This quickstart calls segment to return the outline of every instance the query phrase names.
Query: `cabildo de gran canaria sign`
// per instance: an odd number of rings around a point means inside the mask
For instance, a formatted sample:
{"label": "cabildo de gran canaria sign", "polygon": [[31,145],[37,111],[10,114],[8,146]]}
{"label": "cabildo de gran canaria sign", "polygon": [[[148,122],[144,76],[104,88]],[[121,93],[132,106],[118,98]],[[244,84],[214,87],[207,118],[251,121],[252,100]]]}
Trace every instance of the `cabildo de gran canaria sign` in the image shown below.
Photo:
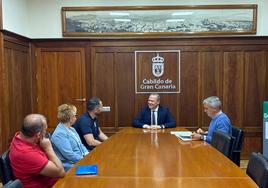
{"label": "cabildo de gran canaria sign", "polygon": [[180,50],[161,50],[157,51],[135,51],[135,92],[139,94],[142,93],[150,93],[154,92],[161,93],[180,93]]}

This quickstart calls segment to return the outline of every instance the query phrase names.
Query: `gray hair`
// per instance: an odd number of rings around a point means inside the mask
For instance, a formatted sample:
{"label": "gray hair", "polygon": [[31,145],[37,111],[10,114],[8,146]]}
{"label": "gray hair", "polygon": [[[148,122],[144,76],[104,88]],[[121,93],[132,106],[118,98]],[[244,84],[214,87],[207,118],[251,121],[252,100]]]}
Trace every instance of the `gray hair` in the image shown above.
{"label": "gray hair", "polygon": [[160,95],[157,93],[151,93],[150,96],[152,95],[157,97],[157,101],[160,101]]}
{"label": "gray hair", "polygon": [[214,108],[220,108],[221,107],[221,103],[220,99],[216,96],[211,96],[203,100],[203,104],[207,104]]}

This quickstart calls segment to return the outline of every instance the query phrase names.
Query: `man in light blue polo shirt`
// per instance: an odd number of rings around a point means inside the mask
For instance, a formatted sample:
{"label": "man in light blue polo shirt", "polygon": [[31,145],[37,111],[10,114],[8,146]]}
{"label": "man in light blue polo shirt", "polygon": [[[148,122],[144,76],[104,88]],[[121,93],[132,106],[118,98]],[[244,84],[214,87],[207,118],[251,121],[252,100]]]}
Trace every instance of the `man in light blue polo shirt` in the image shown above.
{"label": "man in light blue polo shirt", "polygon": [[211,96],[203,100],[204,113],[205,112],[206,112],[208,116],[212,119],[209,126],[208,131],[204,131],[200,128],[198,129],[196,133],[193,133],[192,138],[198,140],[202,140],[206,141],[210,143],[212,139],[212,135],[215,130],[220,131],[225,133],[231,135],[232,127],[231,129],[231,124],[230,120],[225,113],[222,112],[221,107],[221,102],[219,98],[215,96]]}

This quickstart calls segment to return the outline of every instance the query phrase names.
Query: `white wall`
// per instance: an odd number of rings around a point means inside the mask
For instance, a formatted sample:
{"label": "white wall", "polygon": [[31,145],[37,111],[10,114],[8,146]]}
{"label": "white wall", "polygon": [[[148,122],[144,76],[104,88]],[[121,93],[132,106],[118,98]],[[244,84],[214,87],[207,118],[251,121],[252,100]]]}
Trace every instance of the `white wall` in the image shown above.
{"label": "white wall", "polygon": [[3,28],[7,30],[12,31],[19,34],[26,36],[28,36],[30,35],[28,17],[28,10],[26,6],[26,1],[24,0],[3,0],[2,6],[3,12]]}
{"label": "white wall", "polygon": [[222,1],[202,0],[133,0],[119,0],[115,1],[107,0],[38,0],[3,0],[3,17],[4,23],[3,25],[4,29],[32,38],[62,38],[61,19],[61,7],[66,6],[120,6],[157,5],[206,5],[229,4],[258,4],[258,12],[257,35],[264,35],[268,36],[268,27],[266,23],[268,16],[268,0],[226,0]]}

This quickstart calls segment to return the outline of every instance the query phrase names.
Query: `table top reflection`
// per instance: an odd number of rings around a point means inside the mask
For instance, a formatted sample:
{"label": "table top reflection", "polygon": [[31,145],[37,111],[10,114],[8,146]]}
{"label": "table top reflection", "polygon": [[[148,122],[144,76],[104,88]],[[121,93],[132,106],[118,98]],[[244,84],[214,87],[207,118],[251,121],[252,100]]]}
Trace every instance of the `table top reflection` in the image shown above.
{"label": "table top reflection", "polygon": [[[170,131],[179,130],[186,130],[181,128],[158,130],[148,130],[133,128],[129,127],[122,130],[112,136],[106,141],[99,146],[67,172],[66,176],[58,181],[54,187],[84,187],[91,185],[90,187],[133,187],[200,187],[200,185],[207,187],[257,187],[255,183],[238,167],[231,161],[209,144],[203,141],[183,141],[170,134]],[[75,170],[77,165],[88,165],[95,164],[98,166],[98,176],[75,176]]]}

